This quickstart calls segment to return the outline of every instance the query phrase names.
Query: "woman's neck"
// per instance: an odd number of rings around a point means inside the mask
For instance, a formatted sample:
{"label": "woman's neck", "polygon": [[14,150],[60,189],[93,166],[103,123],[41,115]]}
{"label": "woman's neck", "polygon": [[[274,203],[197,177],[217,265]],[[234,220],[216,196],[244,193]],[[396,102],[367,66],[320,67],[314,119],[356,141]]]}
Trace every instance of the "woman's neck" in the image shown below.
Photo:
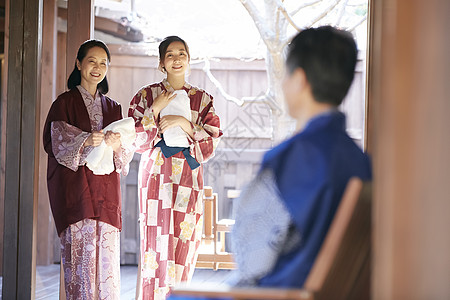
{"label": "woman's neck", "polygon": [[183,76],[172,76],[169,74],[167,74],[167,80],[171,86],[174,90],[178,90],[182,89],[185,83],[185,77]]}
{"label": "woman's neck", "polygon": [[97,91],[97,85],[92,85],[88,84],[82,80],[80,84],[82,87],[92,95],[92,97],[95,97],[95,95]]}

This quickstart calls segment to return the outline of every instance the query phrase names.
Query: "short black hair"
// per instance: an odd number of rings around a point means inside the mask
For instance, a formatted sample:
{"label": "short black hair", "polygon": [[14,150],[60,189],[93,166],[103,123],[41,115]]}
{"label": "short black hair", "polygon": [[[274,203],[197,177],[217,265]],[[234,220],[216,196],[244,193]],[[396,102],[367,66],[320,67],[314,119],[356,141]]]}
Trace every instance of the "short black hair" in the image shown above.
{"label": "short black hair", "polygon": [[337,106],[341,104],[353,80],[354,76],[357,59],[357,49],[355,41],[351,33],[331,26],[323,26],[316,28],[311,28],[303,30],[294,37],[289,46],[286,62],[287,71],[291,74],[298,68],[303,69],[307,79],[311,86],[313,95],[316,101],[319,102],[332,104]]}
{"label": "short black hair", "polygon": [[[111,56],[108,48],[105,43],[99,40],[92,39],[86,41],[79,47],[76,59],[81,63],[91,48],[98,47],[102,48],[106,52],[108,60],[108,64],[111,60]],[[78,71],[76,60],[74,69],[68,78],[67,85],[70,90],[81,84],[81,74],[79,69]],[[97,90],[103,94],[108,93],[109,89],[108,82],[106,76],[97,86]]]}

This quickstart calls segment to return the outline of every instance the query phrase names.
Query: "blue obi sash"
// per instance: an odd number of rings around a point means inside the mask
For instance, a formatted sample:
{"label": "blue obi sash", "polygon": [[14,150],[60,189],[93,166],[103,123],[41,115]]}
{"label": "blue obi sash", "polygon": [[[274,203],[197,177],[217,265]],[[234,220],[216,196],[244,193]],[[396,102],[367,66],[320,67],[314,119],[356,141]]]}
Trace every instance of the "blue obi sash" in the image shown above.
{"label": "blue obi sash", "polygon": [[197,162],[195,158],[190,155],[189,148],[187,147],[171,147],[167,146],[164,140],[165,139],[161,139],[155,146],[156,147],[160,147],[161,150],[163,154],[166,158],[168,158],[180,152],[182,152],[190,168],[193,170],[200,166],[200,163]]}

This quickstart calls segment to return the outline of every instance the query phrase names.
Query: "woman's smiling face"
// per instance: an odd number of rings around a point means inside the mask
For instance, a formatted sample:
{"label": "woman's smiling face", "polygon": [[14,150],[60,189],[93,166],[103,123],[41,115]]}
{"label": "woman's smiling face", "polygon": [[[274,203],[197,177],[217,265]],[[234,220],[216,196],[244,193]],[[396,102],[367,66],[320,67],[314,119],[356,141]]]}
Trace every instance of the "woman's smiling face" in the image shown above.
{"label": "woman's smiling face", "polygon": [[92,89],[94,86],[96,90],[98,82],[99,83],[105,78],[108,68],[108,59],[107,54],[104,49],[98,47],[94,47],[89,49],[86,55],[80,63],[77,59],[77,66],[80,71],[81,75],[81,86],[88,90]]}
{"label": "woman's smiling face", "polygon": [[184,44],[178,41],[175,41],[170,44],[167,49],[165,54],[164,59],[161,63],[161,65],[165,70],[168,74],[175,75],[184,75],[187,70],[189,63],[189,56]]}

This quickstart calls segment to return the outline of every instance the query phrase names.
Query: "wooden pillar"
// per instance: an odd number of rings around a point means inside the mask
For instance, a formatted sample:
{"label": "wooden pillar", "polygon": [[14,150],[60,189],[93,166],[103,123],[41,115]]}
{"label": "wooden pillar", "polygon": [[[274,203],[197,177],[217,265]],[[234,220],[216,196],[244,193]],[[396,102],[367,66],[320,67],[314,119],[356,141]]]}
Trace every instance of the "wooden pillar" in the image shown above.
{"label": "wooden pillar", "polygon": [[[56,78],[56,44],[57,30],[56,26],[57,16],[57,9],[56,0],[43,0],[43,7],[42,58],[41,95],[41,101],[39,141],[42,141],[43,129],[46,117],[52,103],[56,96],[55,90]],[[53,239],[55,232],[55,228],[49,205],[46,177],[47,165],[47,155],[42,146],[42,142],[39,143],[39,187],[37,241],[37,256],[36,261],[37,265],[47,265],[53,262]]]}
{"label": "wooden pillar", "polygon": [[[1,112],[0,121],[0,179],[0,196],[5,194],[5,165],[6,161],[5,157],[6,131],[6,95],[4,95],[6,84],[6,78],[7,78],[5,69],[6,67],[5,57],[2,53],[0,62],[1,64],[0,70],[1,74],[1,91],[0,95],[1,99],[0,114]],[[3,237],[4,229],[3,222],[0,222],[0,276],[4,275],[3,274]],[[4,197],[2,196],[0,199],[0,216],[4,216]]]}
{"label": "wooden pillar", "polygon": [[4,207],[5,211],[4,220],[3,287],[2,286],[3,299],[33,299],[35,287],[35,252],[37,197],[38,149],[40,105],[40,76],[42,33],[42,0],[15,0],[9,2],[9,18],[8,35],[9,39],[8,52],[7,117],[5,188]]}
{"label": "wooden pillar", "polygon": [[[4,216],[4,199],[3,195],[5,194],[5,172],[6,154],[5,156],[6,148],[6,111],[7,107],[6,102],[7,71],[8,64],[6,59],[8,48],[8,40],[9,40],[5,34],[3,34],[4,38],[4,54],[1,54],[1,63],[0,98],[0,114],[1,112],[0,121],[0,196],[1,194],[0,203],[0,216]],[[3,222],[0,221],[0,276],[4,275],[3,274],[3,237],[4,229]],[[0,22],[4,22],[3,28],[6,28],[5,24],[8,24],[9,9],[9,5],[8,1],[5,2],[5,18],[2,20]]]}
{"label": "wooden pillar", "polygon": [[66,58],[67,56],[66,65],[66,73],[67,79],[74,68],[76,56],[79,46],[86,40],[93,38],[94,30],[94,0],[68,0],[67,17],[67,37]]}
{"label": "wooden pillar", "polygon": [[372,13],[370,47],[371,55],[369,84],[369,102],[373,127],[374,197],[374,245],[372,298],[384,300],[395,299],[448,299],[450,294],[450,235],[447,231],[450,227],[450,133],[450,119],[448,115],[450,111],[450,55],[450,36],[447,31],[450,26],[450,2],[438,0],[372,0],[371,9]]}

